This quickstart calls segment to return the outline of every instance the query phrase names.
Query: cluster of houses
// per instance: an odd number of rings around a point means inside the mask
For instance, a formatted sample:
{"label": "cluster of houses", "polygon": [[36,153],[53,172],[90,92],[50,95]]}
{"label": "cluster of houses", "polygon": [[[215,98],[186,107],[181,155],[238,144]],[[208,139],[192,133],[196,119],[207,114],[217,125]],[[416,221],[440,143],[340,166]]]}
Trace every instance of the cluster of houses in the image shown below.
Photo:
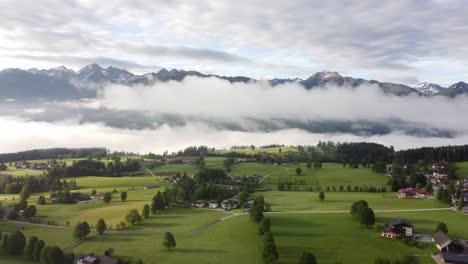
{"label": "cluster of houses", "polygon": [[74,264],[118,264],[122,263],[118,259],[108,256],[97,256],[93,254],[88,254],[90,255],[79,255],[75,257],[75,261]]}
{"label": "cluster of houses", "polygon": [[[220,203],[219,202],[215,200],[207,201],[203,200],[199,200],[195,201],[194,206],[200,208],[207,207],[211,209],[215,209],[220,208],[229,211],[233,209],[241,208],[241,205],[238,199],[234,197],[224,200]],[[249,211],[251,206],[253,205],[254,201],[253,199],[249,199],[243,206],[244,211]]]}
{"label": "cluster of houses", "polygon": [[[432,241],[441,252],[440,259],[441,263],[450,264],[468,264],[468,245],[465,241],[459,240],[454,240],[450,239],[448,235],[441,231],[437,231],[432,237]],[[414,230],[414,226],[408,221],[404,219],[399,218],[391,220],[389,224],[384,227],[380,229],[381,236],[387,238],[392,239],[396,239],[402,237],[412,237],[416,238],[416,236],[413,236]]]}
{"label": "cluster of houses", "polygon": [[18,169],[26,169],[37,170],[41,170],[46,172],[52,169],[60,166],[60,164],[54,159],[53,159],[49,161],[45,163],[46,162],[38,163],[34,163],[26,161],[16,161],[15,164],[15,168]]}
{"label": "cluster of houses", "polygon": [[405,189],[400,189],[398,192],[398,198],[407,198],[424,199],[432,196],[432,193],[427,191],[423,189],[411,188],[403,188]]}
{"label": "cluster of houses", "polygon": [[468,246],[465,241],[458,240],[454,240],[450,239],[448,235],[441,231],[439,231],[434,234],[432,239],[436,246],[441,252],[440,259],[442,263],[451,264],[468,264]]}

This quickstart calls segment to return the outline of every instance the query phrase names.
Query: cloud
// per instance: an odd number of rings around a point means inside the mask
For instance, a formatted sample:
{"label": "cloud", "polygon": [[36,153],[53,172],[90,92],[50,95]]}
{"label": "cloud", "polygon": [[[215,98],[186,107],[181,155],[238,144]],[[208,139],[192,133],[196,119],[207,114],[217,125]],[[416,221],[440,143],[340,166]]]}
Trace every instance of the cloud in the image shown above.
{"label": "cloud", "polygon": [[172,127],[165,125],[157,129],[147,129],[138,131],[126,129],[111,128],[98,123],[92,124],[81,124],[75,120],[70,120],[52,123],[46,122],[34,122],[16,118],[17,117],[0,117],[0,121],[4,126],[0,140],[2,147],[2,152],[14,152],[27,149],[62,147],[106,147],[112,150],[121,150],[144,153],[150,152],[161,153],[166,150],[174,152],[191,145],[207,145],[219,148],[228,148],[234,145],[244,145],[248,144],[261,145],[280,143],[290,145],[308,144],[315,145],[318,141],[331,140],[336,142],[363,141],[376,142],[395,146],[397,150],[411,147],[424,146],[454,145],[462,141],[467,142],[468,136],[454,139],[446,138],[422,138],[395,133],[368,137],[346,134],[315,134],[299,129],[286,129],[268,133],[243,132],[235,131],[220,131],[199,123],[192,123],[179,127]]}
{"label": "cloud", "polygon": [[355,89],[347,87],[330,87],[307,90],[298,84],[293,83],[271,87],[267,82],[233,83],[215,78],[186,77],[182,82],[158,82],[152,86],[136,86],[108,85],[100,89],[97,98],[74,101],[9,102],[0,106],[0,121],[2,125],[2,151],[19,151],[24,149],[58,147],[83,147],[100,146],[118,150],[141,152],[152,152],[175,151],[193,145],[205,145],[221,148],[228,148],[233,145],[300,144],[316,144],[319,140],[376,142],[402,149],[411,147],[466,144],[468,137],[468,119],[464,116],[468,109],[468,97],[455,98],[411,96],[399,97],[382,93],[377,86],[361,86]]}

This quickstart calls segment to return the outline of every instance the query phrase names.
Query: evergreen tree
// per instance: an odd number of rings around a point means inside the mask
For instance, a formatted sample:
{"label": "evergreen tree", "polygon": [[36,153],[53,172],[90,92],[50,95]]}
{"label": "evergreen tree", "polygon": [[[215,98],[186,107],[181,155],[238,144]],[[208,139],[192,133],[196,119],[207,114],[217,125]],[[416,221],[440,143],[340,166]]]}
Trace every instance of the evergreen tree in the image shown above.
{"label": "evergreen tree", "polygon": [[127,192],[124,192],[124,191],[120,193],[120,195],[121,201],[125,201],[127,198]]}
{"label": "evergreen tree", "polygon": [[99,235],[103,235],[105,231],[107,228],[107,226],[104,220],[104,219],[100,218],[102,219],[99,219],[96,225],[96,230]]}
{"label": "evergreen tree", "polygon": [[271,220],[270,218],[263,218],[260,223],[261,225],[259,229],[259,233],[262,235],[267,232],[270,232]]}
{"label": "evergreen tree", "polygon": [[43,264],[64,264],[65,262],[65,257],[62,250],[58,247],[57,246],[53,246],[51,247],[47,246],[42,250],[40,259],[40,263]]}
{"label": "evergreen tree", "polygon": [[299,166],[297,169],[296,167],[296,173],[299,177],[302,173],[302,170]]}
{"label": "evergreen tree", "polygon": [[111,202],[112,198],[111,193],[107,192],[104,194],[103,201],[108,204],[109,203]]}
{"label": "evergreen tree", "polygon": [[276,246],[275,241],[271,233],[270,232],[266,232],[264,236],[264,242],[263,257],[266,263],[272,263],[278,259],[279,258],[279,254]]}
{"label": "evergreen tree", "polygon": [[443,222],[439,222],[436,227],[436,231],[435,229],[436,233],[437,231],[441,231],[447,234],[448,234],[448,229],[447,225]]}
{"label": "evergreen tree", "polygon": [[32,259],[34,261],[39,261],[40,259],[42,249],[45,247],[45,242],[43,240],[39,240],[36,244],[35,242],[34,248],[33,246]]}
{"label": "evergreen tree", "polygon": [[325,195],[323,191],[322,190],[319,194],[319,198],[321,202],[322,201],[325,199]]}
{"label": "evergreen tree", "polygon": [[26,239],[23,233],[22,232],[17,230],[8,236],[6,248],[6,252],[11,255],[20,255],[23,251],[26,245]]}
{"label": "evergreen tree", "polygon": [[149,217],[150,212],[150,208],[148,204],[145,204],[142,211],[142,215],[145,219]]}

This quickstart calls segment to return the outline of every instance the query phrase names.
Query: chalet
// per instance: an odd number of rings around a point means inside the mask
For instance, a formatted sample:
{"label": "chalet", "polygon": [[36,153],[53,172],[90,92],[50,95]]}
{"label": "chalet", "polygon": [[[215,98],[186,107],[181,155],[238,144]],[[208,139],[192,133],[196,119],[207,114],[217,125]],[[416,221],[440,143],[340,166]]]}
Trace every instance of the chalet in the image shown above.
{"label": "chalet", "polygon": [[384,237],[392,239],[395,239],[399,237],[401,233],[402,232],[398,229],[393,228],[389,227],[384,227],[380,229],[381,233],[381,236]]}
{"label": "chalet", "polygon": [[403,188],[405,189],[400,189],[398,192],[398,198],[410,198],[423,199],[427,197],[428,196],[432,196],[432,193],[426,191],[422,189],[410,188]]}
{"label": "chalet", "polygon": [[195,202],[195,206],[200,208],[205,206],[206,202],[205,200],[198,200],[196,201]]}
{"label": "chalet", "polygon": [[448,247],[452,242],[452,241],[444,232],[440,231],[438,231],[433,235],[432,239],[436,246],[439,250],[444,251],[444,249],[448,248]]}
{"label": "chalet", "polygon": [[221,207],[224,209],[234,209],[239,207],[239,205],[240,205],[238,200],[234,198],[230,198],[221,202]]}
{"label": "chalet", "polygon": [[448,174],[444,173],[437,172],[433,172],[433,177],[440,178],[448,178]]}
{"label": "chalet", "polygon": [[391,228],[395,229],[400,231],[400,234],[404,234],[405,236],[410,237],[413,235],[413,225],[409,222],[403,219],[399,218],[397,219],[393,219],[390,223]]}
{"label": "chalet", "polygon": [[218,208],[219,205],[217,201],[212,200],[211,202],[210,200],[208,204],[209,208],[214,209]]}

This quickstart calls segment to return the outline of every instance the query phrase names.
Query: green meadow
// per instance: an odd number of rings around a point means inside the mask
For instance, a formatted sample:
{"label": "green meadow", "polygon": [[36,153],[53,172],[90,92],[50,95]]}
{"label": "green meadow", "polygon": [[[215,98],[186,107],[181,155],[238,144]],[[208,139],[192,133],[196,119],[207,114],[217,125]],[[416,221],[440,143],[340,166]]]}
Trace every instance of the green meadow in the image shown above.
{"label": "green meadow", "polygon": [[458,178],[468,178],[468,162],[461,162],[456,164],[458,168],[456,171],[456,174]]}

